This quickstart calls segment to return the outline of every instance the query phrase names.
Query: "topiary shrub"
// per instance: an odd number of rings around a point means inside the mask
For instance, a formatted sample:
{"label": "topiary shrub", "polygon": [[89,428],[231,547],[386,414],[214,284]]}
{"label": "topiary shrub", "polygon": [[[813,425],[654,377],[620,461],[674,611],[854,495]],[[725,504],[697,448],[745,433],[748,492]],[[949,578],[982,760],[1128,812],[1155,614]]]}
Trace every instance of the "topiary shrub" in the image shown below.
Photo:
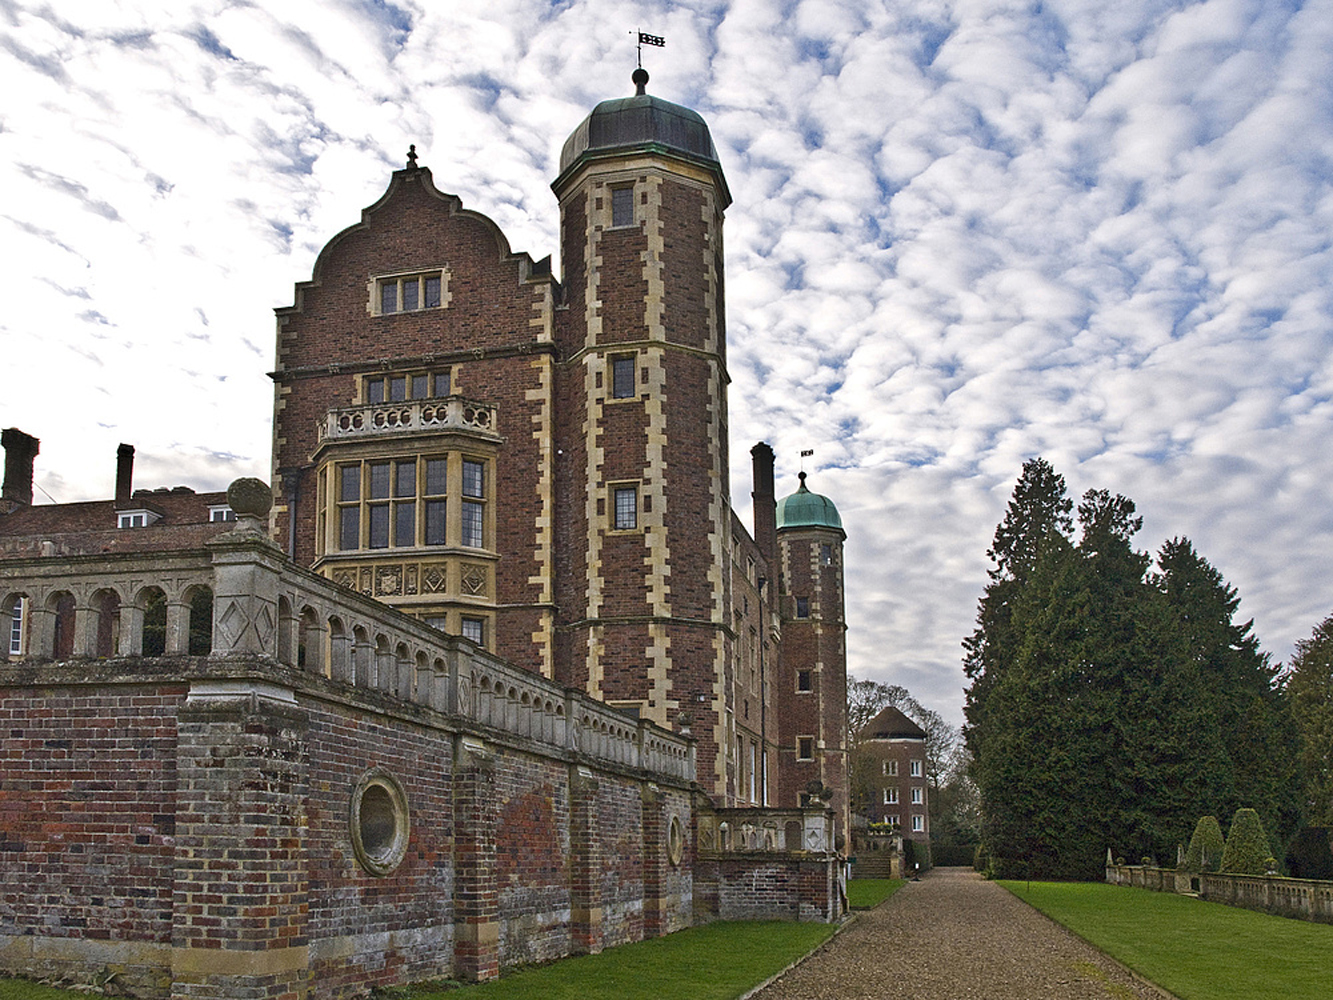
{"label": "topiary shrub", "polygon": [[1231,874],[1264,875],[1267,870],[1267,860],[1270,855],[1270,848],[1257,812],[1253,809],[1243,808],[1236,811],[1227,839],[1221,861],[1221,872]]}
{"label": "topiary shrub", "polygon": [[1201,818],[1196,825],[1182,864],[1180,870],[1192,874],[1218,871],[1224,851],[1225,843],[1217,818],[1210,815]]}

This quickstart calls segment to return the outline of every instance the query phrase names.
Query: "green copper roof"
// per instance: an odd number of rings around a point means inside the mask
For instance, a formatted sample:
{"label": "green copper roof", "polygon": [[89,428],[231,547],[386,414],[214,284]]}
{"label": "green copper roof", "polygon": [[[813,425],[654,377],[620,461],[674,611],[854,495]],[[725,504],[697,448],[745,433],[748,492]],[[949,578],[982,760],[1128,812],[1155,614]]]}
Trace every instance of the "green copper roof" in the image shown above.
{"label": "green copper roof", "polygon": [[646,93],[647,73],[639,68],[634,77],[637,92],[634,96],[601,102],[568,138],[561,152],[559,175],[555,187],[584,159],[638,151],[670,155],[699,164],[716,175],[725,203],[731,201],[707,124],[699,114],[692,110]]}
{"label": "green copper roof", "polygon": [[777,505],[776,518],[777,528],[826,528],[843,532],[842,522],[835,506],[827,497],[809,491],[805,484],[806,475],[803,471],[800,476],[800,485],[797,492],[780,500]]}

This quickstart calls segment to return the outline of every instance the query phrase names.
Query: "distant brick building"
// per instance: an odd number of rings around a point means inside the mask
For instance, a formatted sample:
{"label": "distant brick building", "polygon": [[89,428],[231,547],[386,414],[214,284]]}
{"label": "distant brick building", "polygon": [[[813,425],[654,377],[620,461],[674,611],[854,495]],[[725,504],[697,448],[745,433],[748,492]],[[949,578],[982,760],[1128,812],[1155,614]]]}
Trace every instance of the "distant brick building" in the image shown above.
{"label": "distant brick building", "polygon": [[925,731],[897,708],[890,706],[882,710],[862,731],[859,751],[866,763],[869,798],[866,818],[872,823],[888,823],[900,828],[904,839],[927,844],[930,836],[928,787],[926,774]]}

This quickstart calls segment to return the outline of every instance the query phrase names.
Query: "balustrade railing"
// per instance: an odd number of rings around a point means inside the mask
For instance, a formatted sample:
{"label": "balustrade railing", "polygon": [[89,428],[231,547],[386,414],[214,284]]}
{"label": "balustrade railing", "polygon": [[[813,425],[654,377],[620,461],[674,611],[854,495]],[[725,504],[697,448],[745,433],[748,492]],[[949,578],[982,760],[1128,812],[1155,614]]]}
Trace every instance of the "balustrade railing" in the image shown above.
{"label": "balustrade railing", "polygon": [[819,807],[793,808],[738,807],[719,809],[697,815],[698,842],[700,851],[724,853],[776,852],[808,852],[823,854],[834,851],[833,813]]}
{"label": "balustrade railing", "polygon": [[457,396],[448,397],[358,405],[330,410],[318,424],[318,437],[320,441],[433,430],[461,430],[492,437],[496,436],[496,407]]}

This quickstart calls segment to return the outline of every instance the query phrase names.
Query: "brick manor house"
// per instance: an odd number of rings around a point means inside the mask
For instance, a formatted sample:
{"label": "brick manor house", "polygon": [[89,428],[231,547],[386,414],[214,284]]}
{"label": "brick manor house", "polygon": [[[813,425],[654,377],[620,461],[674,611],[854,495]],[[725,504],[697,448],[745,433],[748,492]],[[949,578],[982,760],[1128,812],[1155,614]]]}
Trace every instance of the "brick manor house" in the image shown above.
{"label": "brick manor house", "polygon": [[[613,711],[600,732],[659,733],[662,748],[689,742],[695,789],[732,818],[715,830],[740,831],[745,810],[829,808],[835,838],[848,831],[843,531],[834,503],[806,488],[777,499],[772,448],[752,447],[753,530],[733,513],[729,483],[723,217],[732,199],[705,121],[694,112],[647,94],[641,69],[635,96],[601,103],[567,138],[552,187],[560,207],[560,278],[545,259],[514,251],[492,220],[440,191],[413,151],[380,198],[324,247],[291,305],[277,309],[271,505],[262,539],[244,533],[265,503],[233,512],[226,495],[132,488],[133,448],[121,445],[113,501],[33,506],[32,477],[39,441],[14,427],[4,431],[6,466],[0,517],[0,623],[9,639],[10,683],[40,684],[38,663],[200,655],[253,646],[282,666],[296,700],[271,692],[252,670],[255,697],[294,712],[304,684],[332,705],[340,668],[350,683],[376,685],[418,698],[435,653],[425,652],[433,629],[458,655],[510,677],[514,706],[488,724],[512,732],[518,712],[542,701],[560,719],[560,693]],[[78,582],[112,564],[143,570],[175,553],[211,553],[215,583],[136,591],[137,583],[40,583],[58,562]],[[234,607],[252,607],[253,580],[273,578],[276,597],[241,621],[224,604],[224,549],[258,560]],[[350,612],[302,611],[293,588],[374,616],[368,597],[397,610],[402,645],[351,626]],[[485,925],[452,939],[455,969],[485,979],[490,946],[505,964],[506,932],[488,946]],[[522,958],[586,949],[610,909],[569,904],[575,929],[566,943]],[[710,846],[704,822],[693,813],[689,860]],[[223,697],[220,680],[186,700],[203,707]],[[545,721],[524,739],[556,739]],[[670,819],[643,816],[644,837]],[[373,800],[392,813],[393,788]]]}

